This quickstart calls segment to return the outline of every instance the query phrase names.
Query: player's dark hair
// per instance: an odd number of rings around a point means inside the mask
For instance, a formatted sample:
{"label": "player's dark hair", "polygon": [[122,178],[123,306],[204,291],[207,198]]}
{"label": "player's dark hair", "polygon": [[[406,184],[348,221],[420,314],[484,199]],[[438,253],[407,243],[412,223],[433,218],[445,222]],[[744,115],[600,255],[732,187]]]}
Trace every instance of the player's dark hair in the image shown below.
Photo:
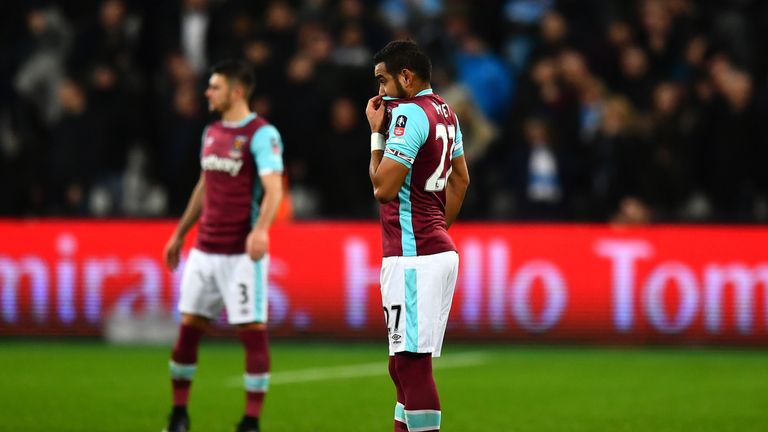
{"label": "player's dark hair", "polygon": [[255,82],[255,77],[250,67],[244,62],[236,60],[225,60],[218,63],[211,68],[211,74],[219,74],[225,76],[229,82],[235,81],[243,87],[245,91],[245,98],[248,100],[254,88]]}
{"label": "player's dark hair", "polygon": [[421,78],[427,81],[431,81],[431,70],[432,68],[430,58],[420,50],[416,43],[410,40],[397,40],[389,43],[374,55],[374,64],[384,63],[388,72],[394,75],[405,69],[412,71]]}

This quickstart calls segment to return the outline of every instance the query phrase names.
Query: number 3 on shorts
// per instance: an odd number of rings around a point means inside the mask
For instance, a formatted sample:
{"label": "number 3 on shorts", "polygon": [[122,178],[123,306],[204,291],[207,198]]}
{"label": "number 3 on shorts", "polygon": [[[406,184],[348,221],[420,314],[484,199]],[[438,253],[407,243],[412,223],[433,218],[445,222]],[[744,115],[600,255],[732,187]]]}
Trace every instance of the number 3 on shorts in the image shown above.
{"label": "number 3 on shorts", "polygon": [[246,284],[242,283],[238,284],[238,286],[240,290],[240,294],[241,296],[240,300],[240,304],[246,304],[248,301],[248,288]]}

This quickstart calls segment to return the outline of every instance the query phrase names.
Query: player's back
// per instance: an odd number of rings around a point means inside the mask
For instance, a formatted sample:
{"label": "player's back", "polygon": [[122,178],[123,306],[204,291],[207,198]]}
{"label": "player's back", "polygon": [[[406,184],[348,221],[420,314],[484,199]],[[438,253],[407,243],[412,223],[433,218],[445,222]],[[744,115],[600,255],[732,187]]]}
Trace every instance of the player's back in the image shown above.
{"label": "player's back", "polygon": [[203,137],[203,147],[201,151],[201,165],[205,181],[205,192],[197,242],[197,247],[205,252],[225,254],[238,254],[244,252],[246,238],[251,229],[254,212],[257,211],[263,194],[260,182],[257,178],[257,167],[250,147],[252,138],[257,131],[268,123],[260,117],[251,115],[237,125],[230,125],[220,121],[213,122],[207,127]]}
{"label": "player's back", "polygon": [[450,173],[452,158],[463,152],[457,116],[441,97],[426,89],[413,98],[388,100],[387,105],[391,120],[384,156],[409,166],[410,170],[395,200],[381,206],[381,215],[383,230],[384,256],[408,256],[427,255],[457,250],[447,232],[445,212],[447,178]]}

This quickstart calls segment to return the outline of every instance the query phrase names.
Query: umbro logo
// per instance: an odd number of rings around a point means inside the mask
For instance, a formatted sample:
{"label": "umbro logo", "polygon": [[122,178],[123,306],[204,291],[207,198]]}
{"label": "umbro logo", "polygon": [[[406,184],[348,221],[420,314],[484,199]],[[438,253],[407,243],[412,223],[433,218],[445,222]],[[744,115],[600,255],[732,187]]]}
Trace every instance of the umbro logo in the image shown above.
{"label": "umbro logo", "polygon": [[401,335],[396,333],[397,334],[392,335],[392,340],[397,341],[401,339],[402,337]]}

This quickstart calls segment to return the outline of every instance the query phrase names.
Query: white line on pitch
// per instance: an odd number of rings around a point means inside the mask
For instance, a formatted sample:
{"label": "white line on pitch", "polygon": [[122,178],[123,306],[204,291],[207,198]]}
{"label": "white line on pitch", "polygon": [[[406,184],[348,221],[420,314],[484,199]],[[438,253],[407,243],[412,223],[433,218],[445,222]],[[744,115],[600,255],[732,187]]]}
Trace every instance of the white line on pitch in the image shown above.
{"label": "white line on pitch", "polygon": [[[343,379],[384,375],[388,374],[386,362],[374,362],[361,364],[303,369],[271,373],[270,384],[274,385],[338,379]],[[443,369],[474,366],[486,363],[489,355],[481,352],[470,352],[450,355],[443,358],[433,360],[433,370]],[[244,385],[242,376],[227,379],[227,385],[232,387]]]}

